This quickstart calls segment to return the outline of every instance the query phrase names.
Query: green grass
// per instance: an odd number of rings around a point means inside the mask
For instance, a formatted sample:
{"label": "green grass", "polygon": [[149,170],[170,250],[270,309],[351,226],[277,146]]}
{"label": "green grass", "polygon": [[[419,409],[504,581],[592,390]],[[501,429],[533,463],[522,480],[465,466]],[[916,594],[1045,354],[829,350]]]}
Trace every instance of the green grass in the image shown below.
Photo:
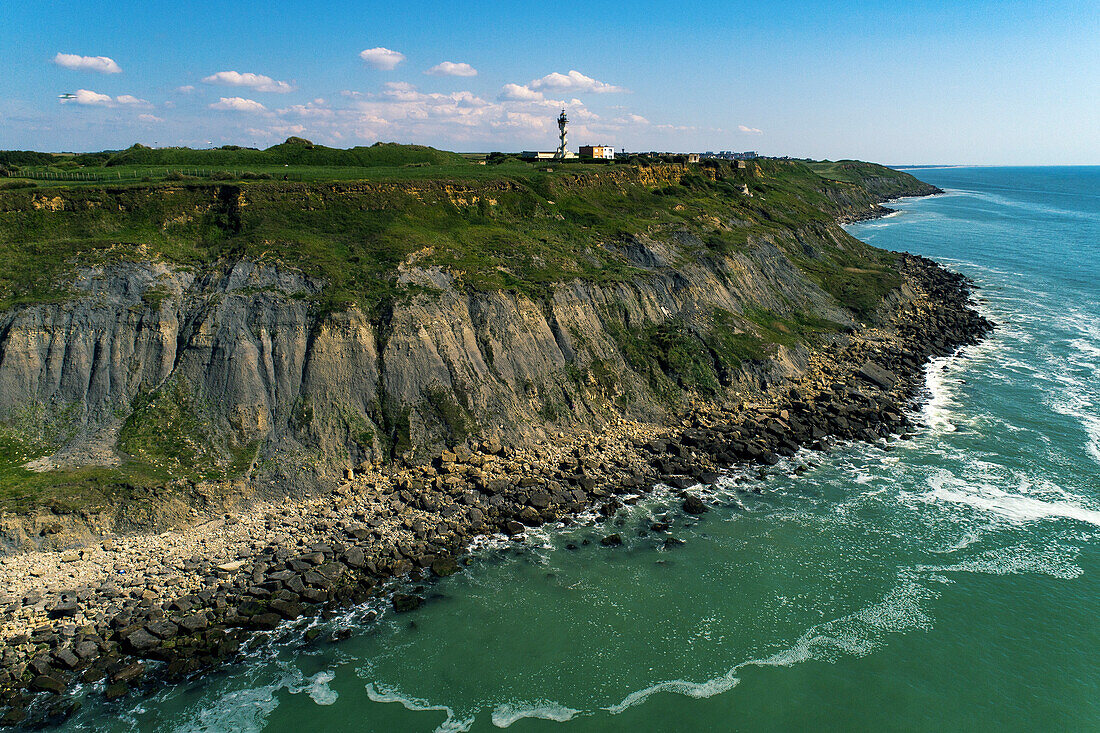
{"label": "green grass", "polygon": [[150,473],[158,473],[164,476],[184,477],[196,481],[231,478],[243,462],[246,467],[255,453],[255,446],[224,446],[212,423],[182,385],[174,383],[153,393],[140,396],[134,400],[131,411],[121,429],[117,445],[119,452],[127,457],[129,462],[143,464]]}
{"label": "green grass", "polygon": [[875,164],[852,160],[838,161],[810,161],[806,163],[807,167],[815,173],[825,179],[853,184],[867,190],[880,199],[890,198],[918,193],[930,193],[934,191],[934,187],[924,184],[907,172],[897,170]]}
{"label": "green grass", "polygon": [[632,368],[647,377],[654,392],[669,402],[676,402],[685,391],[715,398],[730,381],[745,362],[761,361],[773,355],[776,345],[791,346],[813,340],[822,334],[837,331],[841,325],[797,310],[785,316],[755,308],[739,315],[716,307],[707,323],[691,324],[679,319],[632,328],[612,326],[612,332],[623,355]]}
{"label": "green grass", "polygon": [[52,452],[54,446],[30,440],[7,428],[0,427],[0,511],[21,512],[40,506],[48,507],[60,513],[93,512],[143,497],[148,498],[153,490],[165,484],[173,478],[138,462],[130,462],[118,468],[88,467],[41,472],[32,471],[22,467],[26,462]]}

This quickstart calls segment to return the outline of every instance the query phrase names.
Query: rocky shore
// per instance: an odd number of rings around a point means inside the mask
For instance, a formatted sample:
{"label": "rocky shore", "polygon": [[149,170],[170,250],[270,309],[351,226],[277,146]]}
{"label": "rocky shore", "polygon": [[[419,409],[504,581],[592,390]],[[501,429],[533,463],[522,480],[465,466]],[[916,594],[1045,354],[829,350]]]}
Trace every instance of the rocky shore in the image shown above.
{"label": "rocky shore", "polygon": [[836,440],[882,441],[910,430],[907,414],[921,390],[926,361],[980,340],[993,326],[971,308],[969,282],[924,258],[903,255],[904,297],[890,322],[838,336],[814,351],[800,380],[772,386],[743,400],[695,405],[676,427],[617,420],[600,434],[560,435],[544,444],[519,449],[488,440],[444,451],[431,465],[377,468],[351,475],[331,494],[299,503],[260,505],[240,516],[227,515],[198,526],[157,535],[113,538],[80,550],[34,553],[0,558],[0,724],[38,727],[61,722],[80,705],[70,694],[76,684],[94,684],[111,700],[153,689],[160,680],[187,679],[234,657],[248,634],[382,596],[397,613],[416,609],[425,598],[413,587],[460,570],[463,551],[474,537],[499,532],[518,539],[529,527],[568,521],[577,513],[595,507],[601,516],[612,517],[626,495],[643,493],[660,482],[679,491],[684,512],[699,513],[708,508],[691,487],[713,482],[724,468],[749,462],[768,467],[804,448],[827,450]]}

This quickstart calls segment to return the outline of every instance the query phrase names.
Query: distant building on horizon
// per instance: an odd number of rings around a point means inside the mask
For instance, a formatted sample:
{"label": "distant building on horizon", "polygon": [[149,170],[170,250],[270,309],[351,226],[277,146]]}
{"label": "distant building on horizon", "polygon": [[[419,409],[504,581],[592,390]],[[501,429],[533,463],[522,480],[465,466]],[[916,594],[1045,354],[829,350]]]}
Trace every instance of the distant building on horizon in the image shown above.
{"label": "distant building on horizon", "polygon": [[[557,160],[561,159],[557,151],[522,151],[519,155],[520,159],[527,160],[539,161],[550,160]],[[565,151],[565,159],[574,159],[578,156],[570,151]]]}
{"label": "distant building on horizon", "polygon": [[709,151],[703,154],[703,157],[709,159],[734,160],[751,160],[759,157],[758,153],[754,151],[737,152],[735,151],[726,150],[717,152]]}
{"label": "distant building on horizon", "polygon": [[615,151],[613,147],[605,145],[584,145],[579,148],[579,157],[582,158],[612,160],[615,158]]}

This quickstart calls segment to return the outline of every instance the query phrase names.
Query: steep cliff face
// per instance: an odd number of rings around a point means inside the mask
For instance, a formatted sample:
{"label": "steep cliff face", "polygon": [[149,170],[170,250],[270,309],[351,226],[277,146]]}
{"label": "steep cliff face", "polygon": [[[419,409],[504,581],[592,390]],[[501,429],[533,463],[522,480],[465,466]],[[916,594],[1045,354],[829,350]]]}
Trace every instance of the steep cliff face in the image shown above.
{"label": "steep cliff face", "polygon": [[[243,479],[255,489],[310,489],[365,461],[426,460],[443,447],[489,437],[512,443],[623,416],[665,420],[690,400],[750,393],[764,383],[798,372],[811,346],[838,339],[898,293],[891,259],[850,238],[832,218],[874,198],[851,184],[826,181],[814,193],[817,216],[762,228],[753,223],[764,205],[741,211],[732,197],[724,219],[707,209],[688,223],[602,237],[576,259],[615,268],[616,277],[579,276],[566,267],[556,281],[510,287],[470,287],[471,271],[454,265],[454,249],[438,243],[402,251],[385,277],[387,298],[337,306],[324,297],[331,283],[309,267],[226,246],[207,262],[166,255],[164,250],[126,249],[126,256],[68,260],[71,278],[63,294],[16,305],[0,314],[0,419],[5,427],[9,487],[26,472],[57,477],[61,492],[83,490],[93,466],[97,484],[149,491],[181,481],[195,486]],[[386,210],[399,194],[437,207],[506,206],[514,181],[480,186],[434,185],[404,190],[368,187],[352,192],[291,190],[282,204],[291,213],[320,207],[332,195],[362,210]],[[161,230],[213,217],[221,231],[239,229],[260,194],[221,190],[201,209],[165,208]],[[644,171],[570,183],[582,199],[586,186],[624,198],[680,179],[667,171]],[[60,213],[88,205],[58,196]],[[779,199],[783,190],[761,186],[756,197]],[[547,216],[533,209],[514,226]]]}

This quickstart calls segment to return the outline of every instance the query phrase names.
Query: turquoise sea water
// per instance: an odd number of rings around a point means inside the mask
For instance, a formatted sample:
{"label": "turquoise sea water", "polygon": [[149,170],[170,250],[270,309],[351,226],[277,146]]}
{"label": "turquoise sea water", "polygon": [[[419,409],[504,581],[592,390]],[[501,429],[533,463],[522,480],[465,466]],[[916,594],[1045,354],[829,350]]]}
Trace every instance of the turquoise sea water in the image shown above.
{"label": "turquoise sea water", "polygon": [[[301,629],[255,644],[247,664],[114,707],[91,703],[67,726],[73,730],[253,731],[486,731],[506,727],[514,731],[1100,730],[1100,186],[1100,168],[961,168],[917,170],[916,175],[947,190],[943,196],[897,202],[900,214],[850,227],[855,235],[877,246],[925,254],[973,277],[982,309],[1000,325],[990,340],[930,366],[918,435],[887,450],[858,445],[790,460],[810,467],[802,476],[730,477],[709,490],[713,509],[699,520],[684,516],[666,494],[647,498],[614,521],[615,527],[581,527],[538,534],[524,544],[483,548],[467,571],[432,586],[434,597],[421,611],[363,622],[364,608],[323,625],[355,628],[344,642],[304,644]],[[664,550],[664,535],[644,532],[655,517],[668,517],[684,546]],[[611,531],[623,533],[623,548],[603,548],[596,540]],[[747,513],[724,506],[730,496],[739,496]]]}

